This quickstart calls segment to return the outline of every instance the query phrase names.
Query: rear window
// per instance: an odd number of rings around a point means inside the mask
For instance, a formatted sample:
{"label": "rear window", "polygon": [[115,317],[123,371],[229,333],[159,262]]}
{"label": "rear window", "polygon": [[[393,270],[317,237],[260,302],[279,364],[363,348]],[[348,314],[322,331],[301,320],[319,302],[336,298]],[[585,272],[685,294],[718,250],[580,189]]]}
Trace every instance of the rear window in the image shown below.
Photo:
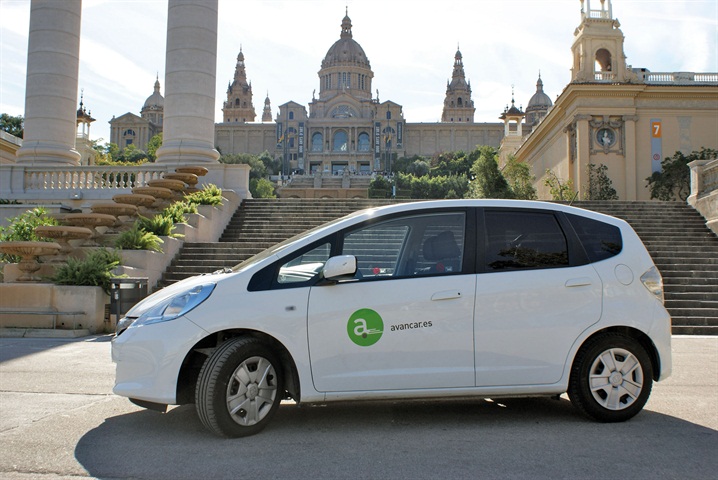
{"label": "rear window", "polygon": [[577,233],[591,263],[596,262],[618,255],[622,250],[622,239],[620,231],[618,227],[603,222],[572,214],[566,214]]}
{"label": "rear window", "polygon": [[525,211],[527,212],[488,211],[485,215],[487,235],[486,264],[488,270],[492,271],[565,267],[569,265],[568,246],[566,238],[553,214],[548,213]]}

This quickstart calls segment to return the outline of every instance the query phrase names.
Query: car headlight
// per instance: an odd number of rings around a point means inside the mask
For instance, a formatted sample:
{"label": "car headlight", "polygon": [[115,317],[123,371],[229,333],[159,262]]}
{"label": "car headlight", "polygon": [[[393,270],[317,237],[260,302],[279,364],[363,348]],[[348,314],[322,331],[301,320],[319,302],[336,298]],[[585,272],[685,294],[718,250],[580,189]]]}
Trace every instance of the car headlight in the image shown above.
{"label": "car headlight", "polygon": [[188,313],[198,306],[209,297],[217,284],[212,283],[208,284],[198,285],[167,298],[153,305],[137,317],[131,316],[122,318],[117,325],[116,332],[117,336],[130,326],[140,326],[169,321],[173,320]]}

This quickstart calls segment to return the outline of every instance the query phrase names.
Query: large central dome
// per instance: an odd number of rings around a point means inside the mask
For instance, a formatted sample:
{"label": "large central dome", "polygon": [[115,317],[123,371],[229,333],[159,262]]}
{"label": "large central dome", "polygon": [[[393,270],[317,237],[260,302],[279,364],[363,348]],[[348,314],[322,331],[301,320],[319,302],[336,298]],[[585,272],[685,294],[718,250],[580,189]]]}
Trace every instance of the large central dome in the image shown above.
{"label": "large central dome", "polygon": [[341,24],[342,29],[340,39],[331,46],[322,62],[322,68],[341,65],[348,65],[363,66],[370,69],[370,63],[363,49],[352,37],[351,27],[352,27],[351,21],[347,13]]}

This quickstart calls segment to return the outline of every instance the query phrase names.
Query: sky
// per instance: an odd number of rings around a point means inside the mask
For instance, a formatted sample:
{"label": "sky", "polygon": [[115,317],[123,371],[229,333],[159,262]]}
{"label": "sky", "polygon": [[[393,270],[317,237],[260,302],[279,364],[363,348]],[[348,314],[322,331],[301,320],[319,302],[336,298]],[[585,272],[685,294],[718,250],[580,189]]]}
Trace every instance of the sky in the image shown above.
{"label": "sky", "polygon": [[[363,47],[374,73],[372,87],[374,96],[401,104],[406,122],[439,122],[447,83],[451,76],[456,48],[462,52],[466,78],[471,82],[476,122],[495,122],[514,96],[517,106],[525,106],[535,92],[539,71],[548,95],[554,101],[570,80],[571,50],[575,30],[581,21],[579,0],[334,0],[219,0],[216,107],[215,121],[222,121],[221,107],[233,75],[240,46],[244,54],[247,76],[253,87],[254,106],[260,120],[265,97],[268,93],[275,118],[280,105],[292,100],[306,106],[319,86],[318,71],[329,47],[338,40],[346,8],[351,19],[354,39]],[[167,0],[83,0],[78,95],[84,91],[84,104],[96,120],[91,127],[91,139],[109,142],[109,120],[130,111],[138,115],[158,76],[163,96],[167,14]],[[718,72],[718,0],[612,0],[613,15],[626,38],[624,48],[628,64],[658,72]],[[24,116],[25,86],[30,0],[0,0],[0,112]],[[600,8],[600,0],[591,0],[592,9]]]}

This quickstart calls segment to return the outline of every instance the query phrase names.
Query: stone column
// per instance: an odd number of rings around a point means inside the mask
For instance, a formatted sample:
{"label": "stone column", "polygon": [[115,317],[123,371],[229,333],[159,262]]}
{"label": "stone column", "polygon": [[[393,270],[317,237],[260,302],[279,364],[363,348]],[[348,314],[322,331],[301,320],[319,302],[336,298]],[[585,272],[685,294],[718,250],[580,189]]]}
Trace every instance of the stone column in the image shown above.
{"label": "stone column", "polygon": [[625,162],[625,197],[620,200],[634,201],[638,200],[638,191],[639,187],[637,154],[636,141],[637,143],[636,132],[636,124],[639,116],[624,116],[624,141],[623,150]]}
{"label": "stone column", "polygon": [[163,146],[157,150],[157,163],[193,163],[216,162],[220,155],[214,147],[214,119],[216,84],[218,0],[168,0],[168,15],[163,133]]}
{"label": "stone column", "polygon": [[61,164],[79,165],[81,156],[75,148],[75,140],[77,128],[77,102],[81,16],[81,0],[32,0],[31,4],[28,49],[25,103],[25,113],[23,146],[17,151],[18,162],[25,164]]}
{"label": "stone column", "polygon": [[585,194],[583,190],[588,181],[588,165],[591,161],[590,154],[590,129],[589,122],[591,115],[579,115],[574,116],[576,123],[576,158],[574,164],[572,181],[573,180],[576,191],[581,193],[581,200]]}

